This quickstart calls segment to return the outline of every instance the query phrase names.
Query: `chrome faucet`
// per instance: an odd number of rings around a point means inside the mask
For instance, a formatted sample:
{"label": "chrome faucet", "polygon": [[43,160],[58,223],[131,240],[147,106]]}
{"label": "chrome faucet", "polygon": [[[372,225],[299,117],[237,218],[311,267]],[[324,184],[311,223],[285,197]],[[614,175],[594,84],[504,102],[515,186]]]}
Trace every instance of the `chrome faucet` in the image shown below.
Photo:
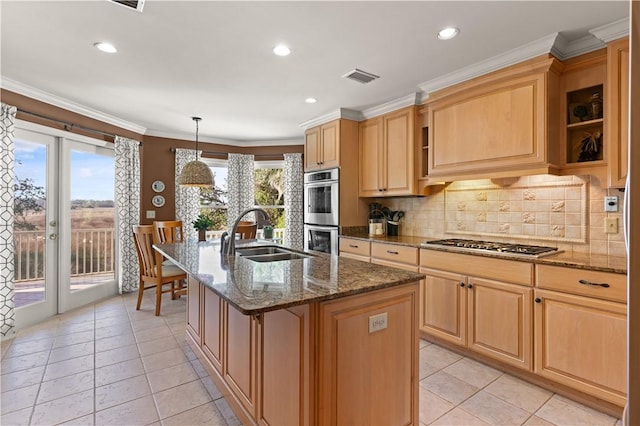
{"label": "chrome faucet", "polygon": [[258,207],[254,207],[246,210],[241,213],[238,217],[230,230],[230,234],[225,231],[221,236],[221,253],[229,255],[235,255],[235,236],[239,223],[246,214],[252,212],[260,212],[267,223],[271,226],[271,221],[268,213],[264,210]]}

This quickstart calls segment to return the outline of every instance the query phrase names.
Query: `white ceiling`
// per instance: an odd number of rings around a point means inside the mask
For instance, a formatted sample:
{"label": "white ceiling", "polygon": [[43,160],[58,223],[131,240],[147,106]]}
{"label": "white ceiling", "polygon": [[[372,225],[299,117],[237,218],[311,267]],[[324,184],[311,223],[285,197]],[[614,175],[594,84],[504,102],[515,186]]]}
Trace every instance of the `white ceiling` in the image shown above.
{"label": "white ceiling", "polygon": [[[479,63],[486,68],[490,58],[511,58],[526,51],[525,45],[542,40],[555,46],[554,52],[589,50],[604,44],[588,31],[629,17],[629,1],[495,1],[332,2],[164,1],[147,0],[142,14],[105,0],[81,1],[0,1],[2,87],[80,111],[92,110],[107,120],[147,134],[192,139],[195,128],[190,116],[201,115],[200,134],[203,141],[231,140],[240,144],[302,138],[303,130],[299,125],[343,108],[362,111],[469,74]],[[356,67],[382,77],[366,86],[340,77]],[[437,40],[436,31],[449,24],[460,28],[459,37],[449,41]],[[96,41],[109,41],[119,49],[116,55],[105,54],[92,47]],[[289,45],[293,53],[287,57],[276,57],[271,50],[278,42]],[[303,103],[308,96],[319,98],[315,105]]]}

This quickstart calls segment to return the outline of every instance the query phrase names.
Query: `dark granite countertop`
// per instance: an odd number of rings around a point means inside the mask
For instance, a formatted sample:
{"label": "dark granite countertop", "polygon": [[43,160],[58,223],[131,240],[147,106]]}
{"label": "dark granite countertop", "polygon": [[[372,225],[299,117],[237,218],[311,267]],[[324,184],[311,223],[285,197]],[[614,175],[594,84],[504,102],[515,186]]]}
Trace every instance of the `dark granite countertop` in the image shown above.
{"label": "dark granite countertop", "polygon": [[[572,268],[624,274],[627,272],[627,261],[626,257],[622,257],[603,255],[594,255],[565,252],[538,258],[530,258],[516,257],[494,252],[472,251],[465,251],[464,254],[513,260],[546,265],[570,267]],[[437,239],[435,238],[408,236],[376,237],[369,237],[368,234],[356,233],[352,234],[344,234],[340,237],[352,238],[367,241],[410,246],[431,250],[463,253],[459,250],[445,247],[438,247],[426,244],[424,242]]]}
{"label": "dark granite countertop", "polygon": [[[240,256],[228,256],[220,254],[220,242],[197,242],[189,239],[183,243],[156,245],[156,249],[179,266],[198,281],[212,290],[245,315],[250,315],[293,306],[339,298],[417,281],[423,279],[426,275],[417,273],[314,252],[306,252],[313,257],[292,260],[271,262],[256,262]],[[261,242],[239,243],[237,248],[261,245],[274,245]]]}

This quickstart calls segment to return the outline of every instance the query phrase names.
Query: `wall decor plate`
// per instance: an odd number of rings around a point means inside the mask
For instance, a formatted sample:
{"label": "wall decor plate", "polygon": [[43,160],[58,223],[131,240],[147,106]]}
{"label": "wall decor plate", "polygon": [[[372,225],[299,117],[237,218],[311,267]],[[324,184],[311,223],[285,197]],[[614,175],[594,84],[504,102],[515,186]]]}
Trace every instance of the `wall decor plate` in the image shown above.
{"label": "wall decor plate", "polygon": [[162,207],[165,203],[165,199],[164,197],[160,195],[155,195],[152,200],[152,204],[156,207]]}
{"label": "wall decor plate", "polygon": [[165,190],[165,185],[163,181],[157,180],[152,183],[152,187],[153,191],[159,193]]}

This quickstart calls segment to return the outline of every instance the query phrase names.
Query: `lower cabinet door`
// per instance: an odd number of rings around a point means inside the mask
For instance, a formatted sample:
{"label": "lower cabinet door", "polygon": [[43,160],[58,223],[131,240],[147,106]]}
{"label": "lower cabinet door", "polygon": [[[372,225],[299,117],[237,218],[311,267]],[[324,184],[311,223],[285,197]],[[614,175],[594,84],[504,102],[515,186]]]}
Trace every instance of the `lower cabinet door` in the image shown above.
{"label": "lower cabinet door", "polygon": [[575,296],[551,291],[535,290],[535,336],[536,354],[535,373],[620,406],[625,406],[626,382],[626,340],[627,318],[625,304]]}
{"label": "lower cabinet door", "polygon": [[201,284],[195,279],[188,275],[187,282],[187,289],[188,293],[187,300],[187,330],[194,340],[199,344],[201,344],[200,313],[200,301],[201,303],[200,291]]}
{"label": "lower cabinet door", "polygon": [[257,363],[256,358],[258,351],[257,347],[260,340],[258,335],[259,331],[259,324],[255,317],[244,315],[231,306],[227,306],[226,313],[226,331],[225,335],[226,341],[224,357],[224,379],[231,388],[251,417],[256,418],[257,378]]}
{"label": "lower cabinet door", "polygon": [[531,371],[533,354],[532,343],[532,288],[490,280],[469,277],[467,286],[468,292],[468,347],[473,350],[487,355],[504,362]]}
{"label": "lower cabinet door", "polygon": [[312,424],[310,400],[312,385],[312,375],[310,363],[310,336],[311,328],[310,305],[304,305],[291,308],[278,310],[265,313],[262,325],[261,380],[260,379],[261,392],[260,423],[270,425],[299,425]]}
{"label": "lower cabinet door", "polygon": [[202,349],[207,358],[218,372],[222,373],[222,332],[223,308],[226,303],[216,294],[211,290],[204,288],[203,295],[204,300],[202,304],[203,313],[202,332]]}
{"label": "lower cabinet door", "polygon": [[426,275],[426,279],[422,281],[421,302],[421,309],[420,330],[432,335],[462,346],[466,346],[467,336],[466,316],[467,312],[467,293],[466,289],[467,277],[464,275],[420,267],[420,271]]}

